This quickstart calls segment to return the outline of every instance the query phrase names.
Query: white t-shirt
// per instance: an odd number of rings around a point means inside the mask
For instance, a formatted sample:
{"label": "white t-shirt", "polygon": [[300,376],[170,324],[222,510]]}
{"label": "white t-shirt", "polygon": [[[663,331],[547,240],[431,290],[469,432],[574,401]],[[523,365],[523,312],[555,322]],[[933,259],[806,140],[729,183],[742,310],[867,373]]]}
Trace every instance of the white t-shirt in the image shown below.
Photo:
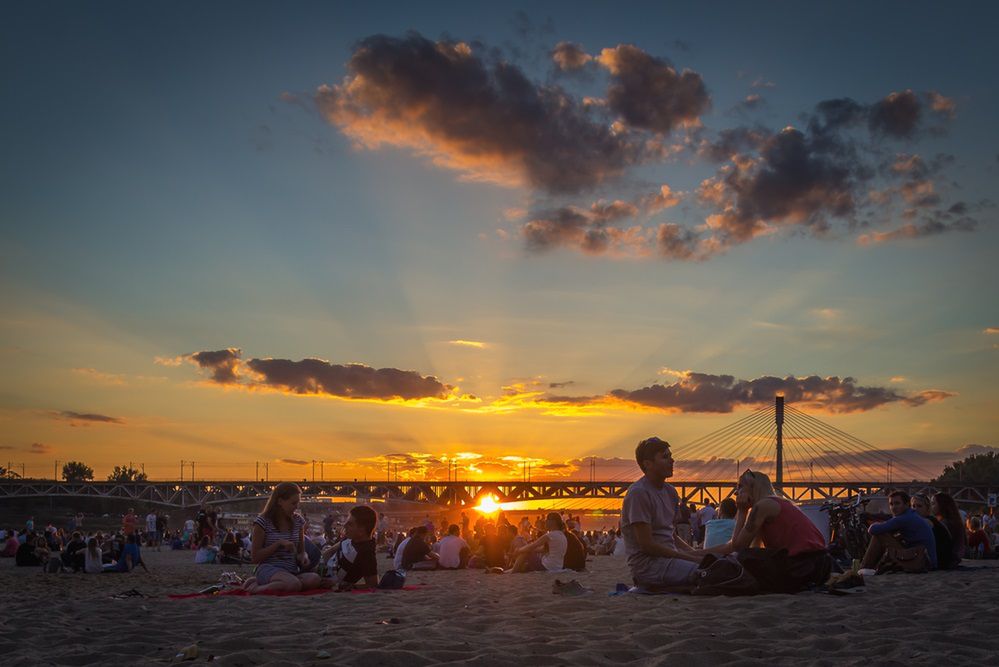
{"label": "white t-shirt", "polygon": [[103,571],[102,554],[102,549],[99,547],[96,548],[96,558],[91,558],[90,548],[84,549],[85,560],[84,569],[85,573],[99,574]]}
{"label": "white t-shirt", "polygon": [[716,509],[710,505],[706,505],[699,509],[697,513],[699,518],[699,524],[702,526],[706,526],[707,522],[715,518],[716,513]]}
{"label": "white t-shirt", "polygon": [[564,560],[567,549],[567,539],[565,535],[562,531],[556,530],[547,532],[548,538],[548,553],[542,556],[542,563],[547,571],[558,571],[564,569]]}
{"label": "white t-shirt", "polygon": [[394,558],[394,568],[398,570],[402,569],[403,559],[403,555],[406,547],[408,543],[411,538],[406,536],[399,545],[396,551]]}
{"label": "white t-shirt", "polygon": [[193,519],[186,519],[184,526],[185,530],[189,533],[193,532],[195,529],[195,523]]}
{"label": "white t-shirt", "polygon": [[437,542],[435,547],[439,545],[439,550],[440,558],[437,565],[442,568],[458,568],[460,565],[460,551],[469,547],[467,543],[462,537],[451,535],[447,535]]}
{"label": "white t-shirt", "polygon": [[146,516],[146,526],[147,532],[156,532],[156,523],[157,517],[155,513],[151,513]]}

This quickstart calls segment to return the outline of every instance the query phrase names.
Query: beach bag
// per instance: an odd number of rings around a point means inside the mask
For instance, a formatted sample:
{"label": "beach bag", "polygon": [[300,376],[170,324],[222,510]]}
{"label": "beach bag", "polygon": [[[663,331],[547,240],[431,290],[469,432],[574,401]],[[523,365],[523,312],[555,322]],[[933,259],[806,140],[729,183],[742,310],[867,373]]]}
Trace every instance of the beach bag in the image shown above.
{"label": "beach bag", "polygon": [[565,531],[565,535],[567,540],[567,546],[563,563],[564,568],[579,571],[584,571],[586,562],[586,549],[577,535],[570,531]]}
{"label": "beach bag", "polygon": [[384,574],[379,582],[378,587],[380,589],[402,589],[405,584],[406,577],[401,571],[393,569],[388,571]]}
{"label": "beach bag", "polygon": [[713,596],[735,596],[752,595],[759,592],[760,588],[756,579],[733,555],[720,558],[708,555],[701,563],[698,569],[692,595]]}
{"label": "beach bag", "polygon": [[888,547],[877,567],[878,574],[893,572],[916,573],[923,573],[928,571],[928,558],[925,546],[918,546],[914,547]]}

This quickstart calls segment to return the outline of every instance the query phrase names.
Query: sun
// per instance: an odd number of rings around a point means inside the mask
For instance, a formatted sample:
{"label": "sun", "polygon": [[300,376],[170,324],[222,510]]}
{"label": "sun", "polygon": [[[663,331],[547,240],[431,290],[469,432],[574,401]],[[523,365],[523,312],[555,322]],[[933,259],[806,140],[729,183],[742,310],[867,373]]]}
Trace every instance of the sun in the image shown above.
{"label": "sun", "polygon": [[490,494],[481,498],[478,505],[473,509],[476,511],[483,514],[492,514],[498,512],[501,508],[494,495]]}

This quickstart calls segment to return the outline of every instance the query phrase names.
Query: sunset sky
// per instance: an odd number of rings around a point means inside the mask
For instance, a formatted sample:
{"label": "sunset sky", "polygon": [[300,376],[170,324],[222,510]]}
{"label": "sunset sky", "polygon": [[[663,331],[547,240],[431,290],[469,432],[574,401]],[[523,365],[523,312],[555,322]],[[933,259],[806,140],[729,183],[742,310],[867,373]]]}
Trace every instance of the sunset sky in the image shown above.
{"label": "sunset sky", "polygon": [[0,466],[51,477],[55,461],[83,460],[103,479],[113,466],[134,462],[156,478],[178,478],[182,461],[195,461],[198,478],[250,478],[267,461],[271,477],[304,478],[321,459],[325,478],[384,477],[388,461],[405,477],[447,476],[448,461],[458,459],[461,477],[519,478],[528,459],[536,477],[589,477],[587,457],[596,457],[599,478],[626,477],[636,441],[657,434],[679,447],[772,403],[774,396],[858,438],[930,468],[999,444],[999,235],[997,231],[999,10],[989,3],[957,12],[939,3],[728,4],[483,3],[7,3],[1,23],[0,179]]}

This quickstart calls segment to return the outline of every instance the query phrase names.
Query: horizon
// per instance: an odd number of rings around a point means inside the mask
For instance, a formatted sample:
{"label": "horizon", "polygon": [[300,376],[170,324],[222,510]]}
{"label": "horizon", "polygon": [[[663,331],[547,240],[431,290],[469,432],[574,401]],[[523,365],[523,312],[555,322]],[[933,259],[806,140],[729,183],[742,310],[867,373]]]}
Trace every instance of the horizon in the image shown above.
{"label": "horizon", "polygon": [[[313,463],[323,479],[433,478],[486,480],[565,479],[618,479],[634,473],[633,447],[651,434],[673,442],[690,474],[772,463],[765,448],[698,450],[697,440],[759,412],[781,394],[796,408],[917,468],[934,471],[972,454],[999,451],[999,346],[996,181],[999,47],[989,35],[996,7],[961,14],[927,2],[914,11],[855,3],[826,7],[725,5],[722,13],[647,3],[624,12],[601,3],[502,6],[270,4],[13,6],[1,28],[8,95],[0,119],[8,159],[0,167],[1,362],[0,467],[38,479],[57,477],[66,461],[83,461],[101,481],[117,466],[142,466],[151,479],[312,478]],[[879,474],[849,450],[810,450],[812,435],[801,432],[787,461],[792,481],[807,462],[838,456],[860,474]]]}

